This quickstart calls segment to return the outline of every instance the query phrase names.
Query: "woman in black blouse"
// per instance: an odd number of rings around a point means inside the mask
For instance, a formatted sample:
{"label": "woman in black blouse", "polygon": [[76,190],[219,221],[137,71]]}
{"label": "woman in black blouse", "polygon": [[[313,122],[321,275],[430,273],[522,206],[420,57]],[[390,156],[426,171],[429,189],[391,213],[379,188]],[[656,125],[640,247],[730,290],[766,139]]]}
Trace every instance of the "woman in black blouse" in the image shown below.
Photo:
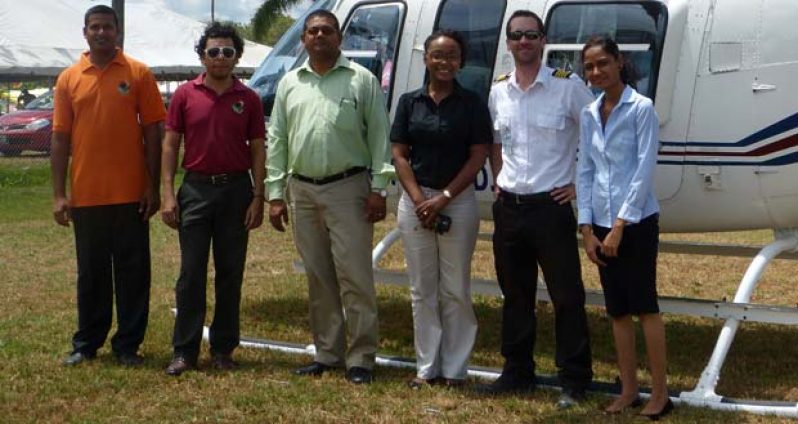
{"label": "woman in black blouse", "polygon": [[458,33],[450,31],[438,31],[429,36],[425,42],[424,60],[428,76],[428,85],[400,97],[391,132],[392,150],[396,171],[404,190],[398,209],[398,219],[410,278],[417,362],[417,376],[408,384],[413,388],[436,383],[459,385],[465,382],[468,361],[476,334],[477,324],[471,303],[470,282],[471,260],[478,232],[479,220],[473,182],[486,159],[492,138],[491,120],[488,108],[476,94],[461,87],[454,79],[464,62],[466,44]]}

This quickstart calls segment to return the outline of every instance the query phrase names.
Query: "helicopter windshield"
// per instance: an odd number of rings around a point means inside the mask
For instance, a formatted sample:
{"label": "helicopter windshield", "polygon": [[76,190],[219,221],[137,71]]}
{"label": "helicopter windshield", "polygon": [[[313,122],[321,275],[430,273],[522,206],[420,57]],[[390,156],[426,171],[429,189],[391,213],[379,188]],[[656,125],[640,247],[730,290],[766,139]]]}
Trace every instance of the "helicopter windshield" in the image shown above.
{"label": "helicopter windshield", "polygon": [[298,66],[306,60],[306,54],[300,39],[305,19],[311,12],[321,9],[331,10],[336,0],[319,0],[309,7],[307,11],[295,21],[293,25],[289,28],[275,45],[273,49],[253,75],[249,82],[249,86],[260,96],[263,103],[265,116],[269,116],[272,110],[278,82],[286,72]]}

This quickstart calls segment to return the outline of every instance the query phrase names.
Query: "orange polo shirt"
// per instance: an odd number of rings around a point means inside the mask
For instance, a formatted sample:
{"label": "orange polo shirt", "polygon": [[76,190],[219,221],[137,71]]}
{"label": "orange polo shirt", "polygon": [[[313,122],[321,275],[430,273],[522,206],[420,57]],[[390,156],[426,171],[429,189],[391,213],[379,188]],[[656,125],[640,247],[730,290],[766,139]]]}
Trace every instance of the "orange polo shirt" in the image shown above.
{"label": "orange polo shirt", "polygon": [[71,135],[70,194],[71,206],[78,207],[130,203],[139,201],[147,186],[146,160],[142,126],[156,123],[165,119],[166,112],[153,75],[145,65],[128,57],[118,50],[115,59],[102,70],[91,64],[86,51],[78,62],[61,73],[56,84],[53,131]]}

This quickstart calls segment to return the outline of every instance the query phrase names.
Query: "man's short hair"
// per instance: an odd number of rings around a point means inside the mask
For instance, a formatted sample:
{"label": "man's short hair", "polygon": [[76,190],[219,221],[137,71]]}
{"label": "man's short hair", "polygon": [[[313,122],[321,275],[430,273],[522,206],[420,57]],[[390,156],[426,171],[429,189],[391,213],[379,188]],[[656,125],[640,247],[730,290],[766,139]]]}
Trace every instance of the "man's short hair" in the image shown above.
{"label": "man's short hair", "polygon": [[529,10],[517,10],[513,12],[507,22],[505,31],[507,36],[511,32],[510,27],[513,19],[521,17],[530,18],[535,19],[538,25],[538,30],[545,34],[544,24],[541,18],[535,13]]}
{"label": "man's short hair", "polygon": [[234,26],[229,24],[225,24],[218,22],[213,22],[207,25],[202,35],[195,46],[195,51],[201,59],[204,57],[208,39],[215,38],[228,38],[232,40],[236,53],[236,57],[239,58],[242,56],[244,49],[244,42],[241,36],[237,32]]}
{"label": "man's short hair", "polygon": [[340,24],[336,16],[331,12],[324,9],[320,9],[310,13],[304,20],[303,29],[307,29],[308,24],[313,18],[320,17],[328,19],[332,21],[334,25],[333,25],[337,33],[341,34]]}
{"label": "man's short hair", "polygon": [[84,16],[84,27],[88,27],[88,22],[91,15],[98,14],[112,15],[114,19],[115,27],[117,28],[119,27],[118,18],[116,11],[112,8],[106,5],[97,5],[92,7],[87,10]]}

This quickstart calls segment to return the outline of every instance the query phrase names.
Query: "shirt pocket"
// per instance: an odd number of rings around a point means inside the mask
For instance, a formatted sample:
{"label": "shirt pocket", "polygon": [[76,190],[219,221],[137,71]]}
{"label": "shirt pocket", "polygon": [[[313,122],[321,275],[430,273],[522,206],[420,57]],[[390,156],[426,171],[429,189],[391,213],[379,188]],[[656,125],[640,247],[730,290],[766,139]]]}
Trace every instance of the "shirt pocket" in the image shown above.
{"label": "shirt pocket", "polygon": [[341,97],[334,100],[335,104],[331,105],[331,120],[337,129],[348,131],[356,131],[359,127],[358,100],[354,97]]}
{"label": "shirt pocket", "polygon": [[566,118],[565,115],[556,113],[538,113],[533,122],[534,126],[545,131],[556,132],[564,129],[565,127]]}

